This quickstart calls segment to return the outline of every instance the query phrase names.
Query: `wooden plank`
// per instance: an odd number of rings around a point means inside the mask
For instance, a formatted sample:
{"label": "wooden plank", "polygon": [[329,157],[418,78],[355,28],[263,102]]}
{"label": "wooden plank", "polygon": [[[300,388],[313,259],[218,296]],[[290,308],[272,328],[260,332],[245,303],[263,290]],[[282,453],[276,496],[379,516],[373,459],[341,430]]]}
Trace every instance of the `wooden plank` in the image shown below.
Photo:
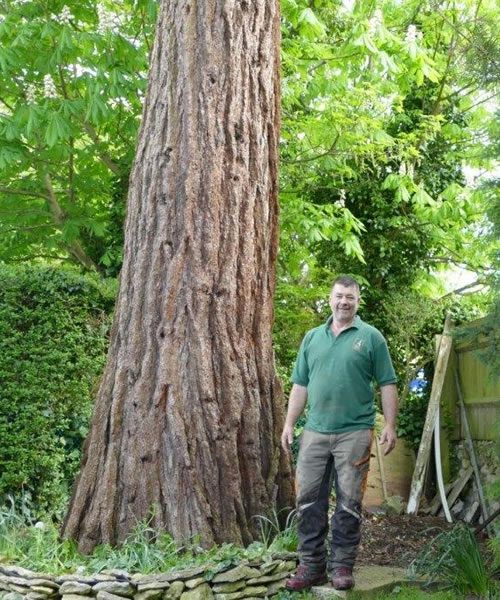
{"label": "wooden plank", "polygon": [[464,516],[464,521],[467,523],[471,523],[471,522],[475,517],[478,511],[479,507],[479,501],[474,501],[467,511],[465,515]]}
{"label": "wooden plank", "polygon": [[[439,490],[430,503],[429,506],[422,511],[423,513],[432,515],[436,515],[439,510],[441,506],[441,498]],[[445,493],[447,494],[453,488],[453,483],[449,483],[445,485]]]}
{"label": "wooden plank", "polygon": [[416,514],[418,510],[431,448],[433,431],[435,426],[437,413],[449,358],[452,346],[452,339],[450,335],[451,323],[451,316],[447,315],[437,357],[435,371],[427,413],[414,471],[407,508],[407,514]]}
{"label": "wooden plank", "polygon": [[[462,475],[462,476],[457,479],[447,497],[447,501],[449,506],[453,506],[453,505],[468,482],[473,473],[473,468],[469,467]],[[440,515],[444,514],[444,511],[440,511]]]}
{"label": "wooden plank", "polygon": [[[476,457],[473,443],[470,431],[464,400],[457,368],[454,373],[462,420],[462,425],[465,435],[465,444],[468,450],[478,492],[482,515],[485,521],[487,521],[489,517],[489,512],[487,507],[480,476],[480,473]],[[494,536],[495,532],[492,526],[488,526],[487,531],[490,535]]]}

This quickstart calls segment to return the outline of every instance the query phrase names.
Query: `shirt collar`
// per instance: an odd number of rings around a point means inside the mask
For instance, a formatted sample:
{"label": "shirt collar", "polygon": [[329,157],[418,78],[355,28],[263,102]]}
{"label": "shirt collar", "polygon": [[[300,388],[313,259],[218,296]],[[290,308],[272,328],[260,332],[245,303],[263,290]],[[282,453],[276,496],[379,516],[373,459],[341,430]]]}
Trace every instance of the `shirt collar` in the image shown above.
{"label": "shirt collar", "polygon": [[[356,315],[353,322],[349,328],[346,331],[352,328],[359,329],[362,324],[362,319],[358,316],[360,315]],[[325,329],[330,330],[333,319],[333,315],[330,315],[325,324]]]}

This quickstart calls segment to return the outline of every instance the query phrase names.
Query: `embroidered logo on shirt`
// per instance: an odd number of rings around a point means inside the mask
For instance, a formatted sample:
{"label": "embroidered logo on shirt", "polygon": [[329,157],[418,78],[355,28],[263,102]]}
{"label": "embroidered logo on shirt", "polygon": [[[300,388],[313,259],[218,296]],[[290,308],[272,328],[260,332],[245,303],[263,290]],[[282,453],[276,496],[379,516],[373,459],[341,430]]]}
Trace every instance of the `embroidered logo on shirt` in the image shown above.
{"label": "embroidered logo on shirt", "polygon": [[364,341],[361,339],[356,339],[353,343],[352,349],[355,351],[360,352],[362,351],[364,345]]}

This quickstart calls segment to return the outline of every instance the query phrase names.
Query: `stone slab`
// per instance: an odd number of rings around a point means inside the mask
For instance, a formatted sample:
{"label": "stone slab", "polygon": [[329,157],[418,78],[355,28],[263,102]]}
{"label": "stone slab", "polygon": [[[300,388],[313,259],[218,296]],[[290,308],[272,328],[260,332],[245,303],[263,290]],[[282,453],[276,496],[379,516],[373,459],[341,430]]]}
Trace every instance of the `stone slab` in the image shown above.
{"label": "stone slab", "polygon": [[213,584],[226,583],[237,581],[243,579],[247,579],[252,578],[259,577],[261,574],[259,570],[245,565],[241,565],[227,571],[219,573],[213,577],[212,582]]}
{"label": "stone slab", "polygon": [[204,583],[191,590],[184,591],[180,597],[181,600],[212,600],[214,597],[213,593],[210,587],[207,583]]}
{"label": "stone slab", "polygon": [[150,589],[135,594],[134,596],[134,600],[155,600],[156,598],[160,598],[163,594],[164,593],[164,589]]}
{"label": "stone slab", "polygon": [[188,580],[186,580],[185,583],[186,588],[191,589],[193,589],[204,583],[206,583],[206,581],[204,577],[199,577],[194,579]]}
{"label": "stone slab", "polygon": [[139,592],[143,592],[153,590],[164,590],[168,589],[171,585],[171,581],[159,581],[152,580],[144,583],[138,583],[137,588]]}
{"label": "stone slab", "polygon": [[393,588],[399,585],[408,585],[415,581],[409,578],[405,569],[396,567],[374,566],[361,566],[354,568],[355,586],[352,590],[346,591],[341,591],[333,589],[331,585],[317,586],[311,588],[311,593],[318,598],[322,600],[334,600],[337,598],[349,598],[354,596],[368,599],[375,598],[380,592],[387,591],[391,592]]}
{"label": "stone slab", "polygon": [[31,585],[30,588],[32,592],[41,594],[45,596],[51,596],[57,594],[57,590],[52,587],[41,585]]}
{"label": "stone slab", "polygon": [[185,586],[184,587],[184,582],[180,581],[173,581],[170,586],[168,590],[163,594],[163,600],[177,600],[181,595],[184,590]]}
{"label": "stone slab", "polygon": [[38,586],[49,587],[54,589],[55,590],[59,589],[59,586],[53,580],[46,578],[38,578],[30,580],[30,587]]}
{"label": "stone slab", "polygon": [[62,595],[74,594],[83,595],[91,595],[91,585],[85,583],[81,583],[77,581],[66,581],[59,587],[59,594]]}
{"label": "stone slab", "polygon": [[106,592],[113,595],[120,596],[129,597],[133,596],[135,590],[132,586],[128,581],[118,581],[114,580],[112,581],[106,581],[100,582],[96,584],[92,588],[94,592]]}
{"label": "stone slab", "polygon": [[210,567],[209,565],[202,565],[180,570],[172,570],[164,573],[149,575],[142,575],[140,574],[131,576],[131,582],[141,585],[153,582],[166,582],[164,581],[172,582],[178,580],[186,580],[195,578],[200,575],[204,574]]}

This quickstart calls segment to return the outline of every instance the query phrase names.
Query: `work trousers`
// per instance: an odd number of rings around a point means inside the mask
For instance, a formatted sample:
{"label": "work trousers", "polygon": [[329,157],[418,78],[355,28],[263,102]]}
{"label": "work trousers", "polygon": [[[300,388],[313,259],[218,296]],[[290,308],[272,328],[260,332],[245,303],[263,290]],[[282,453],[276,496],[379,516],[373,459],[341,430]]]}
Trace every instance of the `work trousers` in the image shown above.
{"label": "work trousers", "polygon": [[360,532],[362,501],[367,481],[373,433],[370,429],[333,434],[327,434],[304,430],[300,445],[296,475],[299,551],[300,562],[314,571],[324,570],[327,560],[327,551],[325,542],[328,531],[328,517],[329,501],[332,485],[335,485],[336,505],[331,521],[331,548],[328,566],[329,570],[342,566],[353,567],[360,539]]}

